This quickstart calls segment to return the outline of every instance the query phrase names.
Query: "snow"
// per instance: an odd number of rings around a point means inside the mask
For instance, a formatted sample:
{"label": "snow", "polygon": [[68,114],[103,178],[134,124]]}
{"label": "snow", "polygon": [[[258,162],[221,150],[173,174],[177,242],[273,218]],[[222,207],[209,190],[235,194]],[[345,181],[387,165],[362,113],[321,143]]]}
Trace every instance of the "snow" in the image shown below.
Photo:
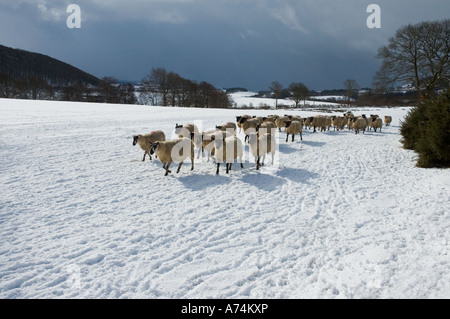
{"label": "snow", "polygon": [[[258,93],[249,91],[247,92],[238,92],[229,94],[235,108],[254,108],[269,107],[273,109],[275,108],[277,101],[279,106],[284,106],[295,107],[295,102],[290,99],[278,99],[278,101],[274,98],[267,98],[257,97]],[[337,107],[342,106],[338,103],[328,102],[309,100],[304,101],[300,101],[298,104],[303,106],[305,104],[309,106],[335,106]]]}
{"label": "snow", "polygon": [[[279,152],[274,166],[268,159],[260,171],[256,171],[252,157],[247,155],[243,170],[236,163],[227,176],[223,165],[217,177],[213,163],[200,158],[191,172],[189,160],[178,173],[165,177],[159,160],[142,162],[143,152],[138,146],[132,146],[132,135],[162,128],[170,138],[176,123],[194,122],[208,129],[247,112],[234,109],[196,109],[0,99],[0,279],[0,298],[342,298],[450,298],[449,240],[450,236],[450,170],[415,168],[416,154],[401,147],[399,125],[410,108],[354,109],[354,113],[393,115],[393,124],[376,133],[372,131],[356,135],[351,131],[304,132],[303,141],[285,142],[285,132],[278,134]],[[309,115],[318,114],[313,111],[284,110],[280,111],[248,110],[252,116],[272,113]]]}

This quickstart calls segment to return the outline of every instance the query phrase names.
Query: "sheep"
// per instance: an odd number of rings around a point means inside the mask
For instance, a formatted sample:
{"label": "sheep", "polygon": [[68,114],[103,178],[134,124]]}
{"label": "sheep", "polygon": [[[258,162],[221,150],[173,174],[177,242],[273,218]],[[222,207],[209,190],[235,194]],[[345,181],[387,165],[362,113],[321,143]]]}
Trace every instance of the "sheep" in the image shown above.
{"label": "sheep", "polygon": [[331,116],[324,116],[325,118],[325,130],[328,130],[329,132],[329,130],[332,125],[332,123]]}
{"label": "sheep", "polygon": [[331,117],[333,126],[335,131],[337,129],[338,131],[344,129],[345,126],[347,122],[347,119],[345,115],[343,116],[333,116]]}
{"label": "sheep", "polygon": [[252,132],[256,132],[256,126],[262,123],[259,119],[255,118],[249,118],[251,119],[245,118],[241,118],[240,123],[241,121],[241,127],[244,132],[245,136],[245,137],[244,141],[246,142],[248,138],[248,134],[249,134]]}
{"label": "sheep", "polygon": [[222,125],[216,125],[216,129],[218,129],[222,131],[227,131],[232,132],[235,136],[237,128],[237,127],[235,123],[231,122],[228,122]]}
{"label": "sheep", "polygon": [[141,149],[145,151],[144,156],[142,161],[145,161],[146,154],[148,154],[151,161],[153,159],[152,158],[150,154],[151,143],[153,143],[159,141],[165,141],[166,139],[164,132],[160,130],[156,130],[144,135],[141,135],[141,134],[133,136],[133,145],[134,147],[137,143],[141,148]]}
{"label": "sheep", "polygon": [[172,172],[169,169],[172,162],[179,163],[177,171],[178,174],[184,161],[190,156],[191,162],[191,172],[194,168],[194,145],[191,139],[185,137],[167,141],[159,141],[151,144],[150,155],[155,153],[163,165],[163,167],[165,170],[165,176]]}
{"label": "sheep", "polygon": [[[266,133],[259,136],[255,133],[251,133],[249,136],[249,141],[250,151],[255,158],[256,166],[256,170],[259,170],[259,166],[264,165],[265,156],[270,153],[272,156],[272,166],[274,162],[274,158],[276,150],[276,142],[274,134]],[[262,158],[262,164],[261,161],[261,156]]]}
{"label": "sheep", "polygon": [[352,130],[353,128],[353,124],[356,118],[352,115],[348,115],[347,125],[349,130]]}
{"label": "sheep", "polygon": [[274,134],[274,132],[276,128],[276,124],[273,123],[275,122],[270,121],[266,121],[259,125],[257,125],[256,130],[259,136],[260,130],[263,134],[266,133],[270,133]]}
{"label": "sheep", "polygon": [[392,121],[392,117],[390,116],[384,116],[384,121],[386,126],[390,126],[390,125]]}
{"label": "sheep", "polygon": [[175,134],[177,134],[179,138],[186,137],[193,139],[194,136],[200,132],[195,124],[190,124],[180,125],[176,124],[175,129]]}
{"label": "sheep", "polygon": [[[203,132],[199,135],[202,144],[201,149],[202,155],[205,149],[206,150],[208,155],[207,161],[209,162],[211,156],[213,156],[215,152],[214,145],[214,141],[217,137],[222,139],[230,136],[235,135],[227,131],[213,130],[215,131],[211,130],[209,131]],[[199,155],[196,157],[199,158]],[[199,153],[200,155],[200,150]]]}
{"label": "sheep", "polygon": [[301,122],[297,121],[287,121],[286,124],[286,142],[288,142],[288,138],[290,133],[292,136],[292,142],[294,141],[294,137],[296,134],[300,134],[301,141],[302,139],[302,130],[303,126]]}
{"label": "sheep", "polygon": [[283,117],[278,117],[275,122],[275,123],[279,130],[279,132],[281,132],[281,128],[286,126],[285,123],[285,122],[289,120],[289,117],[287,116],[281,116]]}
{"label": "sheep", "polygon": [[215,154],[217,165],[216,175],[219,174],[220,163],[226,163],[226,172],[228,175],[232,165],[233,161],[238,158],[242,169],[243,167],[242,158],[243,154],[243,150],[242,141],[236,136],[232,135],[232,136],[222,139],[223,138],[217,138],[214,140]]}
{"label": "sheep", "polygon": [[240,116],[236,116],[236,121],[237,125],[239,128],[239,132],[241,132],[241,119],[244,118],[251,118],[251,116],[249,115],[244,115]]}
{"label": "sheep", "polygon": [[327,120],[325,116],[321,115],[317,115],[313,117],[313,118],[310,125],[314,128],[313,132],[316,132],[316,127],[319,127],[321,132],[326,130],[327,122]]}
{"label": "sheep", "polygon": [[382,119],[377,116],[378,117],[372,117],[371,120],[372,120],[371,122],[371,126],[374,130],[376,132],[379,127],[380,133],[381,131],[381,130],[383,123]]}
{"label": "sheep", "polygon": [[367,126],[367,124],[366,119],[362,117],[357,117],[359,118],[353,118],[352,121],[352,127],[355,131],[355,134],[358,134],[361,129],[363,133],[363,135]]}
{"label": "sheep", "polygon": [[310,129],[312,120],[313,120],[313,117],[308,117],[304,119],[304,126],[305,130],[306,128]]}
{"label": "sheep", "polygon": [[266,117],[263,117],[263,122],[269,122],[269,121],[275,124],[276,126],[276,119],[280,117],[277,115],[270,115]]}

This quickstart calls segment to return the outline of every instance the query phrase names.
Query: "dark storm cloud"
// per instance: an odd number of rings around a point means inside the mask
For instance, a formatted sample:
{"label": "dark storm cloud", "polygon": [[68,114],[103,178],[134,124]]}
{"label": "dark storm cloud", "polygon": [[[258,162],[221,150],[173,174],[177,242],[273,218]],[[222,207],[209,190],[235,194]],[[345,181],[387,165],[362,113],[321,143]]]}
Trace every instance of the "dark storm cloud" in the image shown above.
{"label": "dark storm cloud", "polygon": [[[351,0],[227,0],[121,0],[99,1],[76,0],[66,1],[34,0],[0,0],[0,44],[43,53],[70,63],[99,77],[112,76],[126,80],[141,80],[152,68],[163,67],[187,78],[199,81],[205,80],[219,87],[243,86],[253,90],[266,89],[275,79],[286,86],[295,81],[300,81],[315,89],[342,87],[343,81],[348,78],[356,79],[362,86],[369,86],[379,63],[374,57],[377,51],[400,26],[421,21],[448,18],[450,6],[447,0],[420,1],[416,0],[379,1]],[[82,16],[81,29],[67,29],[66,22],[68,15],[66,8],[71,2],[80,5]],[[381,6],[381,29],[369,29],[366,24],[367,16],[366,8],[371,2]]]}

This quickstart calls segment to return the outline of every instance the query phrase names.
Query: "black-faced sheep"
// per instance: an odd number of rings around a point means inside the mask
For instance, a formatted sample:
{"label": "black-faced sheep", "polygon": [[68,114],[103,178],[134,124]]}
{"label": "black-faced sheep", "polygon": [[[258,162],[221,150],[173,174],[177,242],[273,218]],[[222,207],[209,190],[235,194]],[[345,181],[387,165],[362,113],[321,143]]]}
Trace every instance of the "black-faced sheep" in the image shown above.
{"label": "black-faced sheep", "polygon": [[355,131],[355,134],[358,134],[362,129],[363,135],[367,126],[367,124],[366,119],[362,117],[357,117],[359,118],[353,118],[352,121],[352,127]]}
{"label": "black-faced sheep", "polygon": [[390,125],[392,121],[392,117],[390,116],[384,116],[384,121],[386,126],[390,126]]}
{"label": "black-faced sheep", "polygon": [[235,135],[236,133],[237,127],[235,123],[231,122],[228,122],[222,125],[216,125],[216,129],[223,131],[226,131],[231,133]]}
{"label": "black-faced sheep", "polygon": [[287,121],[286,124],[286,141],[287,143],[288,139],[290,133],[292,136],[292,143],[294,140],[294,138],[296,134],[300,134],[301,141],[302,139],[302,132],[303,126],[301,122],[297,121]]}
{"label": "black-faced sheep", "polygon": [[244,118],[251,118],[251,116],[249,115],[244,115],[240,116],[236,116],[236,119],[237,127],[239,127],[239,133],[241,130],[241,119]]}
{"label": "black-faced sheep", "polygon": [[371,126],[374,130],[376,133],[377,129],[379,129],[381,133],[381,130],[383,123],[382,119],[377,116],[378,117],[373,116],[372,118],[371,116]]}
{"label": "black-faced sheep", "polygon": [[242,169],[243,167],[242,159],[243,153],[243,148],[242,141],[234,135],[223,139],[217,137],[214,142],[215,150],[215,156],[217,164],[216,174],[219,174],[220,163],[226,163],[226,173],[228,174],[235,159],[239,159],[240,164]]}
{"label": "black-faced sheep", "polygon": [[175,129],[175,134],[177,134],[179,138],[186,137],[192,139],[193,139],[194,136],[200,132],[195,124],[188,124],[182,125],[176,124]]}
{"label": "black-faced sheep", "polygon": [[150,154],[156,154],[163,165],[163,167],[165,170],[165,176],[172,172],[169,169],[171,163],[179,163],[177,173],[179,173],[184,160],[190,157],[191,161],[191,170],[195,169],[194,168],[194,145],[191,139],[185,137],[167,141],[163,141],[152,143],[150,151]]}
{"label": "black-faced sheep", "polygon": [[141,134],[133,136],[133,147],[137,144],[142,148],[140,149],[144,150],[144,156],[142,161],[145,161],[145,158],[148,153],[150,160],[152,160],[152,158],[150,154],[151,143],[153,143],[159,141],[165,141],[166,139],[164,132],[160,130],[156,130],[144,135]]}
{"label": "black-faced sheep", "polygon": [[[267,133],[259,135],[255,133],[251,133],[249,136],[249,141],[250,151],[255,158],[256,165],[256,169],[259,170],[259,166],[264,165],[265,156],[270,153],[272,156],[272,166],[274,162],[274,158],[276,150],[276,142],[274,134]],[[262,158],[262,164],[261,161],[261,156]]]}
{"label": "black-faced sheep", "polygon": [[256,127],[262,123],[262,119],[258,118],[249,118],[251,119],[245,118],[241,118],[240,123],[241,123],[241,127],[244,132],[245,136],[244,142],[246,142],[248,138],[248,135],[253,132],[256,132]]}
{"label": "black-faced sheep", "polygon": [[281,132],[281,128],[285,127],[286,126],[285,122],[289,120],[289,117],[287,116],[281,116],[276,119],[275,123],[279,130],[279,132]]}
{"label": "black-faced sheep", "polygon": [[[209,162],[211,156],[213,156],[215,152],[214,147],[215,149],[214,142],[216,138],[221,139],[234,135],[231,132],[218,130],[211,130],[209,131],[203,132],[199,134],[199,138],[201,139],[201,145],[202,143],[201,150],[202,154],[206,151],[208,156],[207,161]],[[197,157],[198,158],[199,158],[200,152],[200,150]]]}
{"label": "black-faced sheep", "polygon": [[[315,115],[311,121],[310,125],[314,128],[313,132],[316,132],[316,127],[320,128],[320,131],[326,131],[327,123],[328,122],[325,116],[321,115]],[[331,120],[331,118],[329,119]],[[331,121],[329,122],[331,123]]]}
{"label": "black-faced sheep", "polygon": [[270,121],[266,121],[259,125],[257,125],[256,130],[259,136],[260,132],[261,134],[268,133],[275,134],[276,126],[277,125],[273,123],[275,122]]}

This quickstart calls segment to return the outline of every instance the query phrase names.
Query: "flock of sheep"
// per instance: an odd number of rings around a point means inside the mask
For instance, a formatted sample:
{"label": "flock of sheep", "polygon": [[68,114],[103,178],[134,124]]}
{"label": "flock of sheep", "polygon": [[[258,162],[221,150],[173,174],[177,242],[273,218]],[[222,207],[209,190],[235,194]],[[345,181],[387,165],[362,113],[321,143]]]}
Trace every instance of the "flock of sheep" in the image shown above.
{"label": "flock of sheep", "polygon": [[[184,161],[190,158],[192,171],[194,167],[194,149],[198,149],[197,159],[207,151],[208,162],[212,156],[217,164],[216,174],[219,174],[220,163],[225,163],[227,175],[234,161],[238,160],[243,168],[243,143],[237,135],[238,129],[244,132],[245,136],[244,143],[248,143],[251,154],[254,156],[257,170],[264,164],[265,156],[271,153],[273,165],[276,148],[275,130],[285,129],[287,143],[290,134],[293,143],[297,134],[302,138],[303,128],[313,128],[314,133],[319,128],[321,132],[329,130],[332,125],[335,130],[342,130],[347,126],[349,130],[354,130],[356,134],[367,129],[381,130],[383,122],[379,115],[362,116],[354,116],[350,111],[340,116],[332,116],[318,115],[311,117],[269,115],[265,117],[261,117],[245,115],[236,117],[236,123],[228,122],[222,125],[217,125],[215,129],[200,132],[195,124],[175,125],[175,133],[179,138],[167,141],[164,132],[159,130],[133,136],[133,145],[138,144],[144,151],[143,162],[147,154],[152,161],[152,155],[156,155],[163,165],[165,176],[172,172],[168,169],[172,163],[178,163],[178,174]],[[384,116],[384,124],[388,127],[392,120],[392,116]]]}

